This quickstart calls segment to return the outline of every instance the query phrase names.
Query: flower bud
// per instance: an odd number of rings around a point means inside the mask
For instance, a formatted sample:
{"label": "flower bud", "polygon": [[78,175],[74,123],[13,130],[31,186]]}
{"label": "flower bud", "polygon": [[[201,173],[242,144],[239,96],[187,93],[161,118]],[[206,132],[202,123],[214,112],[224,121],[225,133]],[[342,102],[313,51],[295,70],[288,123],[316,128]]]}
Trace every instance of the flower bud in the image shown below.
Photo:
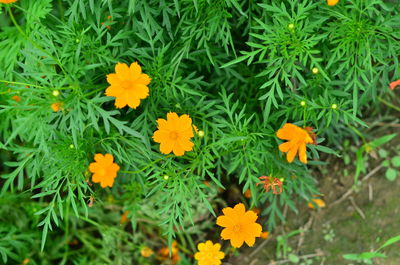
{"label": "flower bud", "polygon": [[313,68],[312,69],[312,73],[314,74],[318,74],[319,73],[319,69],[315,67]]}
{"label": "flower bud", "polygon": [[203,138],[205,134],[204,131],[201,130],[198,132],[198,136],[201,138]]}
{"label": "flower bud", "polygon": [[60,94],[61,93],[57,90],[53,90],[52,94],[54,97],[58,97]]}

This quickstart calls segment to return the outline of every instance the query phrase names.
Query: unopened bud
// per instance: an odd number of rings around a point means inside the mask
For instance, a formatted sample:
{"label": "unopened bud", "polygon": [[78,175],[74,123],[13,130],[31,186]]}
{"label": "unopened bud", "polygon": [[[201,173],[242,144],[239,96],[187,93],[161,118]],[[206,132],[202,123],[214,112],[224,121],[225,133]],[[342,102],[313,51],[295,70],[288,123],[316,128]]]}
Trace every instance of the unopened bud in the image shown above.
{"label": "unopened bud", "polygon": [[204,137],[205,134],[204,131],[200,130],[198,133],[198,135],[200,138]]}

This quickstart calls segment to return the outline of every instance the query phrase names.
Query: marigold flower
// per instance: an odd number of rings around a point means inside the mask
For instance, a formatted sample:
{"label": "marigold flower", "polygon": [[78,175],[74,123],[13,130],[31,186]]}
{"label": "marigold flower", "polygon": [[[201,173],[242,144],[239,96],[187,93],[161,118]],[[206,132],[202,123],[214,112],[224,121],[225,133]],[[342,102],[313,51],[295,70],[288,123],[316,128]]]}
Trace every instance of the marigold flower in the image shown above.
{"label": "marigold flower", "polygon": [[339,0],[327,0],[327,4],[330,6],[334,6],[334,5],[338,4]]}
{"label": "marigold flower", "polygon": [[147,74],[143,74],[141,68],[137,62],[133,62],[128,68],[128,65],[124,63],[118,63],[115,67],[115,73],[109,74],[107,76],[107,80],[110,85],[106,90],[105,93],[107,96],[111,96],[116,98],[115,103],[116,108],[122,108],[127,105],[135,110],[140,104],[140,100],[149,97],[149,90],[147,86],[150,83],[151,79]]}
{"label": "marigold flower", "polygon": [[220,243],[213,244],[213,242],[209,240],[204,243],[199,243],[197,247],[199,251],[195,253],[194,258],[198,261],[198,265],[220,265],[222,260],[225,256],[224,252],[220,251],[221,247]]}
{"label": "marigold flower", "polygon": [[264,239],[267,239],[269,235],[269,233],[267,230],[266,232],[262,232],[260,237]]}
{"label": "marigold flower", "polygon": [[128,221],[128,217],[129,211],[126,211],[121,215],[120,220],[120,224],[123,224],[127,222]]}
{"label": "marigold flower", "polygon": [[[270,188],[273,190],[273,194],[278,194],[282,193],[282,187],[283,183],[280,179],[271,177],[263,176],[262,176],[258,178],[262,181],[259,183],[257,183],[257,187],[259,184],[263,184],[265,191],[268,192]],[[279,187],[279,191],[278,192],[276,188],[277,186]]]}
{"label": "marigold flower", "polygon": [[115,163],[113,163],[113,156],[110,154],[101,155],[103,154],[97,154],[93,157],[96,162],[91,163],[89,167],[89,171],[94,174],[92,176],[92,181],[95,183],[100,183],[101,187],[104,188],[108,186],[111,187],[113,186],[114,180],[117,176],[117,172],[119,171],[120,167]]}
{"label": "marigold flower", "polygon": [[156,127],[159,129],[154,132],[153,138],[155,142],[160,143],[160,149],[161,153],[166,154],[173,152],[176,156],[183,156],[185,151],[191,151],[194,144],[189,140],[193,137],[192,120],[188,115],[184,114],[179,117],[175,112],[171,112],[167,114],[167,120],[163,119],[157,119],[158,126]]}
{"label": "marigold flower", "polygon": [[287,162],[292,163],[298,151],[300,161],[307,164],[306,145],[307,144],[315,143],[314,142],[310,135],[308,131],[301,128],[295,125],[290,123],[286,123],[283,127],[277,131],[277,137],[284,140],[288,140],[289,141],[279,145],[279,150],[283,152],[287,152]]}
{"label": "marigold flower", "polygon": [[259,208],[254,207],[254,208],[249,209],[254,212],[258,215],[262,212],[261,211]]}
{"label": "marigold flower", "polygon": [[224,215],[218,217],[216,224],[224,228],[221,233],[222,239],[226,240],[230,240],[232,247],[238,248],[242,246],[244,242],[250,247],[254,245],[256,237],[260,237],[262,230],[261,224],[256,223],[257,218],[258,218],[257,214],[252,211],[246,211],[245,207],[242,203],[238,203],[234,208],[229,207],[222,209]]}
{"label": "marigold flower", "polygon": [[162,261],[164,260],[168,260],[168,259],[172,261],[172,264],[176,264],[180,259],[178,252],[177,243],[176,241],[173,241],[171,248],[171,255],[168,247],[164,247],[159,250],[158,253],[157,259]]}
{"label": "marigold flower", "polygon": [[249,199],[250,198],[252,197],[252,194],[250,189],[247,189],[244,193],[244,197]]}
{"label": "marigold flower", "polygon": [[393,90],[398,86],[400,86],[400,79],[396,81],[390,83],[390,89]]}
{"label": "marigold flower", "polygon": [[312,209],[316,209],[315,208],[312,202],[313,202],[319,207],[317,208],[322,208],[326,207],[326,203],[321,199],[320,199],[316,198],[318,199],[313,199],[311,200],[313,201],[308,203],[308,207]]}
{"label": "marigold flower", "polygon": [[14,95],[13,97],[12,95],[12,99],[17,102],[20,102],[21,100],[21,99],[18,95]]}
{"label": "marigold flower", "polygon": [[5,3],[6,4],[13,3],[19,0],[0,0],[0,3]]}
{"label": "marigold flower", "polygon": [[154,252],[151,248],[147,247],[142,247],[140,251],[141,256],[146,257],[146,258],[149,257],[154,254]]}
{"label": "marigold flower", "polygon": [[54,112],[58,112],[61,108],[62,103],[58,102],[51,104],[51,108]]}

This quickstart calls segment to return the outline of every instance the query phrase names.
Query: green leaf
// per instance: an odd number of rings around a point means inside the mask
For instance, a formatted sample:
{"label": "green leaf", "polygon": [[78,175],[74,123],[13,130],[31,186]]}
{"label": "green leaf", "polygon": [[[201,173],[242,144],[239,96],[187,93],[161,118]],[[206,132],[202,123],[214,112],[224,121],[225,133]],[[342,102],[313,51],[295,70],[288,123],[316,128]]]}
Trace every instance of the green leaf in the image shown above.
{"label": "green leaf", "polygon": [[300,259],[297,255],[291,253],[288,255],[288,259],[293,263],[297,263],[301,260]]}
{"label": "green leaf", "polygon": [[392,168],[388,168],[386,171],[385,175],[388,180],[390,181],[394,181],[396,179],[398,172],[398,171]]}
{"label": "green leaf", "polygon": [[400,241],[400,235],[393,237],[386,241],[379,249],[381,249],[397,242]]}
{"label": "green leaf", "polygon": [[396,156],[394,157],[393,157],[391,161],[393,166],[396,167],[400,167],[400,156]]}

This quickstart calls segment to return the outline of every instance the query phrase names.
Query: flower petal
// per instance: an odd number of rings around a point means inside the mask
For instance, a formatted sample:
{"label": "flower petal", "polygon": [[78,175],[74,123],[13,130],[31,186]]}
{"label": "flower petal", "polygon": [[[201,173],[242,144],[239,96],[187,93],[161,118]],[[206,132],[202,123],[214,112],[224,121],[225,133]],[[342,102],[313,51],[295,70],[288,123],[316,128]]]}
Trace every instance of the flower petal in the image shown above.
{"label": "flower petal", "polygon": [[105,77],[107,77],[107,82],[111,85],[116,85],[120,83],[121,81],[118,77],[118,75],[114,73],[110,74],[109,74]]}
{"label": "flower petal", "polygon": [[137,80],[135,81],[140,84],[146,85],[146,86],[150,84],[151,80],[151,78],[146,74],[140,74]]}
{"label": "flower petal", "polygon": [[174,142],[173,142],[169,140],[162,140],[160,144],[160,152],[164,154],[170,154],[174,147]]}
{"label": "flower petal", "polygon": [[297,146],[294,146],[288,151],[287,156],[287,161],[290,163],[292,163],[294,159],[294,158],[296,155],[298,148]]}
{"label": "flower petal", "polygon": [[161,142],[169,140],[169,138],[170,132],[165,130],[160,130],[162,129],[155,131],[153,135],[153,140],[158,143],[162,143]]}
{"label": "flower petal", "polygon": [[307,159],[306,148],[306,144],[304,143],[299,145],[299,158],[302,163],[307,164]]}
{"label": "flower petal", "polygon": [[117,63],[115,67],[115,71],[118,77],[121,81],[124,80],[128,80],[131,75],[131,73],[130,69],[127,64],[123,63]]}
{"label": "flower petal", "polygon": [[140,98],[138,99],[143,99],[149,96],[149,90],[147,86],[142,84],[135,84],[133,88],[134,94],[135,92],[135,97]]}
{"label": "flower petal", "polygon": [[224,216],[219,216],[217,219],[216,223],[218,226],[225,227],[229,227],[234,226],[234,221],[233,223],[232,219],[227,216],[222,215]]}

